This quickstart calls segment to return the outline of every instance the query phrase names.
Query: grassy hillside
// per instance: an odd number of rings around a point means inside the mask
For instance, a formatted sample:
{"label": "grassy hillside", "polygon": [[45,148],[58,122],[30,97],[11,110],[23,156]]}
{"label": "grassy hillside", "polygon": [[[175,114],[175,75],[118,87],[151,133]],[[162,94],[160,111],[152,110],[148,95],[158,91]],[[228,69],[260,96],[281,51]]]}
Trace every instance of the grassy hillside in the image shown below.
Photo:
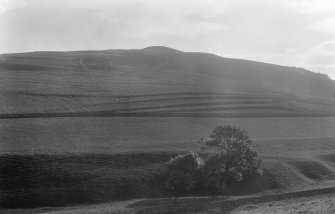
{"label": "grassy hillside", "polygon": [[[80,118],[41,118],[11,119],[1,120],[0,133],[1,150],[0,161],[0,207],[59,206],[77,204],[94,203],[135,198],[179,196],[167,191],[164,187],[164,179],[165,164],[171,157],[189,150],[198,151],[205,158],[211,151],[203,147],[200,138],[205,139],[216,125],[225,124],[235,124],[246,128],[254,141],[254,147],[264,159],[262,166],[264,173],[263,177],[241,185],[232,185],[226,191],[226,195],[235,195],[298,190],[333,185],[335,178],[335,149],[334,118],[330,117],[312,118],[215,118],[115,117],[109,118],[96,117]],[[206,192],[192,193],[192,195],[206,195]]]}
{"label": "grassy hillside", "polygon": [[[91,203],[138,198],[177,196],[182,196],[166,190],[164,186],[166,163],[171,157],[183,152],[179,150],[151,151],[149,148],[146,152],[101,154],[57,154],[53,155],[47,154],[21,155],[9,154],[0,156],[0,186],[1,190],[0,199],[1,207],[27,207],[50,206],[61,206],[74,204]],[[305,139],[301,141],[295,140],[259,141],[255,142],[255,147],[264,160],[262,167],[264,172],[263,177],[236,184],[232,183],[228,185],[224,195],[245,195],[258,193],[281,192],[329,186],[335,184],[335,138],[317,138],[315,139]],[[205,196],[213,193],[202,192],[190,192],[189,195]],[[211,151],[203,148],[200,152],[205,159]],[[304,144],[304,150],[300,145]]]}
{"label": "grassy hillside", "polygon": [[[56,206],[150,197],[181,196],[167,191],[164,187],[164,175],[167,161],[174,155],[190,150],[198,151],[205,159],[211,151],[203,147],[201,143],[216,125],[234,124],[248,129],[256,149],[264,159],[263,167],[264,173],[262,179],[253,179],[246,183],[230,185],[224,194],[233,195],[288,191],[333,185],[335,180],[335,123],[333,117],[325,117],[335,115],[335,83],[326,76],[302,69],[236,59],[231,59],[203,53],[189,53],[162,47],[151,47],[139,50],[76,51],[72,52],[37,52],[0,55],[0,155],[0,207],[23,207]],[[191,195],[206,195],[206,192],[192,192]]]}
{"label": "grassy hillside", "polygon": [[222,117],[247,116],[274,116],[333,115],[335,111],[334,105],[335,83],[326,76],[301,69],[243,60],[225,58],[206,53],[188,53],[162,47],[151,47],[140,50],[116,50],[94,51],[58,52],[37,52],[0,55],[0,101],[5,104],[0,107],[1,118],[9,118],[18,113],[30,113],[25,117],[58,116],[60,112],[62,116],[100,115],[115,116],[134,114],[144,116],[217,116]]}

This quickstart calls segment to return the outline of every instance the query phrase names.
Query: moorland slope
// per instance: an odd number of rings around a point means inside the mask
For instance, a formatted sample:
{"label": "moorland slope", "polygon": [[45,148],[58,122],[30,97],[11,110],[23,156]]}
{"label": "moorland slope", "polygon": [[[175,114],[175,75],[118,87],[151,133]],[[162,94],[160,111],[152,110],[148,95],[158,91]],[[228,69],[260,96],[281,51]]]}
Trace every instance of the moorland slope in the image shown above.
{"label": "moorland slope", "polygon": [[270,64],[245,60],[220,57],[212,54],[204,53],[184,52],[164,47],[155,46],[137,50],[74,51],[70,52],[37,52],[0,55],[0,102],[5,104],[0,107],[1,118],[26,117],[74,116],[125,116],[129,115],[152,116],[251,117],[268,116],[325,116],[334,115],[335,82],[325,75],[298,68]]}

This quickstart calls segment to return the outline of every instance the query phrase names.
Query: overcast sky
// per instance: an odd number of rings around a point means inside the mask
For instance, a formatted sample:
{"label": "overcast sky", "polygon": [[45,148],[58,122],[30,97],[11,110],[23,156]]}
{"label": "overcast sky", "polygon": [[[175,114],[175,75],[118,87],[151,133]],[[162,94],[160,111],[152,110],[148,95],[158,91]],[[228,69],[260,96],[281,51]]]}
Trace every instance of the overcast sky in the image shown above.
{"label": "overcast sky", "polygon": [[60,51],[64,50],[134,49],[157,45],[167,46],[184,51],[192,51],[209,52],[226,57],[241,58],[292,66],[302,67],[317,72],[328,74],[331,78],[335,79],[335,0],[0,0],[0,53],[36,51],[41,50],[51,50]]}

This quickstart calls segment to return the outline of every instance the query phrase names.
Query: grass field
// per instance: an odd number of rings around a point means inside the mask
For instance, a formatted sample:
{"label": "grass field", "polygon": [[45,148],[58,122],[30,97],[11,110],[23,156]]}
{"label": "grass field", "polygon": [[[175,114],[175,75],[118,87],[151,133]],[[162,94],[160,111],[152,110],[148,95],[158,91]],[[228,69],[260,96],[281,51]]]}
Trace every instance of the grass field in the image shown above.
{"label": "grass field", "polygon": [[[20,119],[0,120],[0,139],[1,153],[31,154],[38,153],[54,154],[77,153],[118,153],[144,151],[148,152],[155,151],[196,150],[200,147],[199,141],[208,137],[214,127],[224,124],[234,124],[245,128],[248,132],[251,138],[257,141],[261,140],[292,139],[296,139],[297,148],[303,149],[303,139],[308,138],[314,138],[335,137],[335,119],[331,117],[311,118],[292,118],[288,117],[282,118],[277,117],[273,118],[194,118],[188,117],[184,118],[170,117],[82,117],[78,118],[50,118]],[[280,145],[272,145],[268,147],[265,144],[256,148],[267,153],[271,148],[276,148]]]}
{"label": "grass field", "polygon": [[162,171],[166,161],[174,154],[172,153],[149,153],[145,154],[137,153],[135,154],[97,155],[42,155],[24,156],[9,155],[1,156],[0,160],[0,165],[1,207],[28,207],[51,206],[61,206],[80,203],[94,203],[112,200],[122,200],[131,198],[157,196],[166,194],[162,182],[164,174]]}
{"label": "grass field", "polygon": [[[163,126],[156,130],[146,126],[145,130],[151,133],[155,130],[155,134],[145,133],[143,129],[127,130],[133,134],[121,134],[130,137],[117,143],[111,141],[105,142],[102,147],[82,141],[77,145],[65,145],[74,141],[74,136],[86,137],[79,133],[87,132],[87,136],[100,136],[89,132],[87,128],[78,132],[80,126],[76,126],[71,123],[65,128],[63,120],[57,127],[63,128],[54,134],[55,127],[53,122],[49,132],[31,136],[27,133],[20,137],[20,128],[7,127],[6,132],[2,128],[2,133],[11,132],[16,132],[18,139],[24,139],[28,142],[39,142],[35,144],[30,144],[31,148],[17,145],[17,150],[4,152],[0,157],[0,171],[1,203],[2,207],[24,207],[57,206],[103,202],[113,200],[120,200],[136,198],[179,196],[174,193],[167,191],[164,186],[166,162],[173,156],[188,150],[198,151],[205,158],[211,151],[202,147],[197,138],[192,139],[191,134],[196,133],[196,129],[192,129],[187,132],[181,129],[181,136],[190,137],[188,142],[182,143],[178,142],[178,132],[171,131],[170,135],[176,134],[175,138],[166,138],[167,133],[162,130],[169,130],[167,126]],[[295,139],[269,139],[269,133],[264,133],[255,137],[254,146],[264,160],[262,166],[264,173],[261,178],[237,185],[232,183],[225,191],[225,195],[244,195],[269,192],[282,192],[334,185],[335,175],[335,138],[329,137],[321,137],[311,138],[312,133],[306,131],[305,138]],[[29,127],[21,121],[28,120],[28,119],[9,120],[18,126]],[[44,122],[36,129],[46,131],[49,127]],[[41,136],[45,136],[44,140],[49,138],[55,140],[48,145],[43,142]],[[205,195],[210,194],[205,192],[194,192],[189,195]],[[117,136],[118,130],[114,128],[110,136]],[[71,127],[77,127],[77,132],[72,131],[66,132]],[[253,118],[249,123],[254,124],[257,119]],[[33,128],[28,133],[36,134]],[[102,131],[101,136],[108,136]],[[65,118],[68,122],[74,119]],[[174,121],[180,125],[182,121]],[[194,120],[186,123],[194,124]],[[57,139],[62,143],[57,145]],[[12,141],[11,148],[16,143]],[[62,138],[53,138],[58,135]],[[306,119],[301,121],[306,124]],[[157,140],[153,137],[157,134]],[[30,136],[26,140],[24,136]],[[79,124],[86,124],[81,121]],[[289,128],[283,125],[281,127]]]}
{"label": "grass field", "polygon": [[[221,124],[235,124],[246,128],[254,141],[254,147],[264,159],[262,166],[264,173],[261,179],[257,179],[241,185],[232,185],[227,189],[225,194],[230,195],[252,194],[262,192],[281,192],[333,185],[335,178],[335,137],[333,132],[335,124],[334,118],[327,117],[311,118],[199,118],[121,117],[102,118],[90,117],[86,118],[46,118],[1,120],[1,129],[0,183],[1,193],[0,197],[2,207],[23,207],[60,206],[73,204],[94,203],[123,199],[173,196],[164,187],[164,175],[166,163],[172,156],[191,150],[199,152],[205,157],[211,152],[199,141],[206,138],[214,127]],[[204,195],[209,193],[189,193]]]}

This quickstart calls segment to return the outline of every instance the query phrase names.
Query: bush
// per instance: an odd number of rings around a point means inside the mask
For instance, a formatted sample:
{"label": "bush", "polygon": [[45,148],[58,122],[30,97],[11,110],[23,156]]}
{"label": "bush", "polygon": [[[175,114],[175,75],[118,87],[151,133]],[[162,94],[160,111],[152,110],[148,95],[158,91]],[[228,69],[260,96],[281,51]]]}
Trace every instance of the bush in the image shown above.
{"label": "bush", "polygon": [[197,153],[190,152],[182,155],[175,156],[177,157],[171,159],[168,164],[168,176],[167,180],[165,184],[167,188],[172,190],[179,191],[189,191],[195,187],[199,180],[198,171],[203,165],[203,161]]}
{"label": "bush", "polygon": [[224,189],[226,184],[226,180],[228,179],[228,176],[226,172],[226,161],[227,161],[225,156],[218,154],[212,156],[206,161],[204,166],[202,170],[202,182],[205,188],[207,188],[213,190],[220,190],[220,191]]}

